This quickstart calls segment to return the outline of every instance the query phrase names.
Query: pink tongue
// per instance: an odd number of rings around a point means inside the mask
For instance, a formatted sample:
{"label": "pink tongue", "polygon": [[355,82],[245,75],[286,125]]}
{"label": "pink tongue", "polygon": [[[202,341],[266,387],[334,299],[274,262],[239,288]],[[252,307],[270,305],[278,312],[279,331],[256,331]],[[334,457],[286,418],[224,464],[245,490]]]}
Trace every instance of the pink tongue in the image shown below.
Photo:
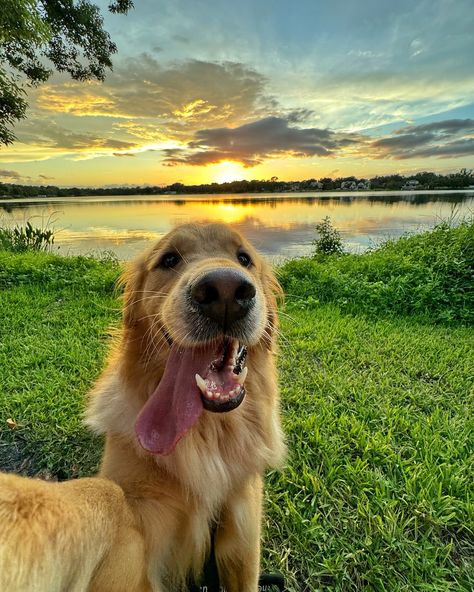
{"label": "pink tongue", "polygon": [[207,370],[212,360],[213,352],[205,349],[181,348],[173,344],[168,359],[163,376],[157,388],[152,394],[138,416],[135,426],[135,430],[141,446],[150,453],[164,455],[171,453],[177,443],[198,420],[203,410],[200,392],[195,380],[195,373],[203,375]]}

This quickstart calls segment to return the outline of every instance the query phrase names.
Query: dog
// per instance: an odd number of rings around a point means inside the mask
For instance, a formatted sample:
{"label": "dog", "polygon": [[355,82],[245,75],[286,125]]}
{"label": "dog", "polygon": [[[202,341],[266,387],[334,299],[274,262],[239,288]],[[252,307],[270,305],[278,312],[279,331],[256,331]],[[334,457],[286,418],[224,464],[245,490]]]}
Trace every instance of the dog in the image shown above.
{"label": "dog", "polygon": [[212,544],[221,583],[228,592],[255,592],[258,586],[262,505],[262,473],[268,468],[280,465],[285,449],[280,422],[279,399],[275,364],[278,296],[281,290],[272,272],[253,247],[235,230],[224,224],[179,225],[129,266],[122,278],[124,289],[123,326],[104,370],[90,394],[85,423],[98,434],[105,434],[105,447],[99,476],[60,483],[45,482],[6,474],[0,475],[0,590],[20,592],[155,592],[186,590],[190,580],[198,581]]}

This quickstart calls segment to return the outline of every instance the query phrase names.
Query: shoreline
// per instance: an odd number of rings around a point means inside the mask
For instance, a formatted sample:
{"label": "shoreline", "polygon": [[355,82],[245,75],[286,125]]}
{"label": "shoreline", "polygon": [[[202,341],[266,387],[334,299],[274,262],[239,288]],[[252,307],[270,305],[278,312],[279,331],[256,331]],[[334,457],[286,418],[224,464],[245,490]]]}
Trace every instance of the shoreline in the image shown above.
{"label": "shoreline", "polygon": [[442,189],[408,190],[331,190],[288,192],[290,191],[276,192],[267,192],[219,193],[198,193],[194,194],[186,193],[141,194],[93,195],[59,196],[46,196],[42,197],[34,196],[17,197],[13,198],[0,196],[0,203],[68,203],[76,201],[85,202],[135,201],[138,197],[143,201],[169,202],[180,201],[216,201],[220,202],[231,201],[249,201],[253,200],[260,201],[291,199],[298,199],[303,201],[331,196],[352,198],[378,196],[384,197],[397,196],[440,195],[446,194],[453,195],[464,193],[474,195],[474,187],[464,189]]}

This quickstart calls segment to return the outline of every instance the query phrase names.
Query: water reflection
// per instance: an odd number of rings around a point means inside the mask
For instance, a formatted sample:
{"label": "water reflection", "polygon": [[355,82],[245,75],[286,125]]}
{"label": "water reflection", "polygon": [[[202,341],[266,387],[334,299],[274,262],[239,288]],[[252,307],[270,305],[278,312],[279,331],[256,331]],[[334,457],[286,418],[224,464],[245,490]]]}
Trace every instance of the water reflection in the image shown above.
{"label": "water reflection", "polygon": [[423,230],[455,214],[460,217],[472,214],[474,207],[474,192],[425,192],[421,193],[381,192],[360,192],[348,194],[274,194],[214,196],[139,196],[97,197],[0,202],[3,213],[0,224],[11,225],[29,220],[39,224],[52,220],[58,232],[56,242],[62,253],[86,253],[111,249],[121,258],[129,259],[178,223],[200,221],[224,221],[232,224],[254,242],[260,250],[274,259],[308,254],[311,250],[315,224],[327,215],[340,231],[348,250],[359,252],[388,238],[395,238],[406,232]]}

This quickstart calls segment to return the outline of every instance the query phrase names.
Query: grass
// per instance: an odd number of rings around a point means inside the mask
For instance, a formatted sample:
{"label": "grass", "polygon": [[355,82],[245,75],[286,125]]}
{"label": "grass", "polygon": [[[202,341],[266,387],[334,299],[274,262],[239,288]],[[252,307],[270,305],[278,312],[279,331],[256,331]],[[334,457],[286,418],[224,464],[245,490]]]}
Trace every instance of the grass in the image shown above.
{"label": "grass", "polygon": [[[0,252],[0,307],[2,311],[2,321],[0,325],[0,363],[2,382],[0,394],[0,464],[3,469],[19,471],[31,475],[38,474],[67,478],[89,474],[96,469],[100,453],[100,447],[81,425],[84,397],[93,379],[100,373],[106,348],[108,326],[118,322],[120,306],[114,292],[114,283],[118,274],[118,266],[112,262],[100,262],[86,258],[66,258],[38,253],[27,253],[15,255]],[[7,418],[19,424],[16,428],[9,428],[6,423]]]}
{"label": "grass", "polygon": [[473,454],[474,450],[472,330],[461,327],[451,328],[421,324],[408,319],[373,319],[351,316],[328,304],[317,309],[292,312],[293,319],[283,319],[284,342],[281,359],[284,424],[290,451],[289,465],[282,473],[271,473],[267,493],[269,558],[274,565],[283,560],[284,569],[291,573],[295,591],[298,581],[312,582],[308,590],[466,591],[474,589],[474,557]]}
{"label": "grass", "polygon": [[[282,281],[290,295],[281,316],[282,326],[280,367],[284,426],[290,448],[286,468],[268,474],[266,493],[267,512],[263,554],[265,569],[285,572],[290,591],[470,591],[474,588],[474,393],[473,386],[474,368],[469,285],[472,272],[472,224],[458,230],[448,229],[392,243],[371,254],[291,261],[281,270]],[[86,392],[102,367],[110,327],[119,323],[120,307],[113,286],[119,270],[116,263],[85,258],[61,258],[42,253],[0,254],[0,377],[0,468],[35,475],[69,478],[93,473],[98,466],[102,442],[88,434],[79,421]],[[400,296],[391,301],[399,283],[404,286],[405,302]],[[381,295],[370,297],[375,283],[382,282]],[[428,290],[427,278],[434,279]]]}
{"label": "grass", "polygon": [[315,259],[305,258],[289,262],[280,269],[280,279],[290,300],[298,298],[303,308],[315,308],[321,303],[335,303],[349,313],[372,315],[388,314],[405,315],[409,314],[424,315],[428,321],[445,322],[459,321],[469,323],[474,322],[474,221],[462,223],[453,229],[448,223],[439,224],[433,231],[388,242],[378,249],[364,255],[324,256]]}

